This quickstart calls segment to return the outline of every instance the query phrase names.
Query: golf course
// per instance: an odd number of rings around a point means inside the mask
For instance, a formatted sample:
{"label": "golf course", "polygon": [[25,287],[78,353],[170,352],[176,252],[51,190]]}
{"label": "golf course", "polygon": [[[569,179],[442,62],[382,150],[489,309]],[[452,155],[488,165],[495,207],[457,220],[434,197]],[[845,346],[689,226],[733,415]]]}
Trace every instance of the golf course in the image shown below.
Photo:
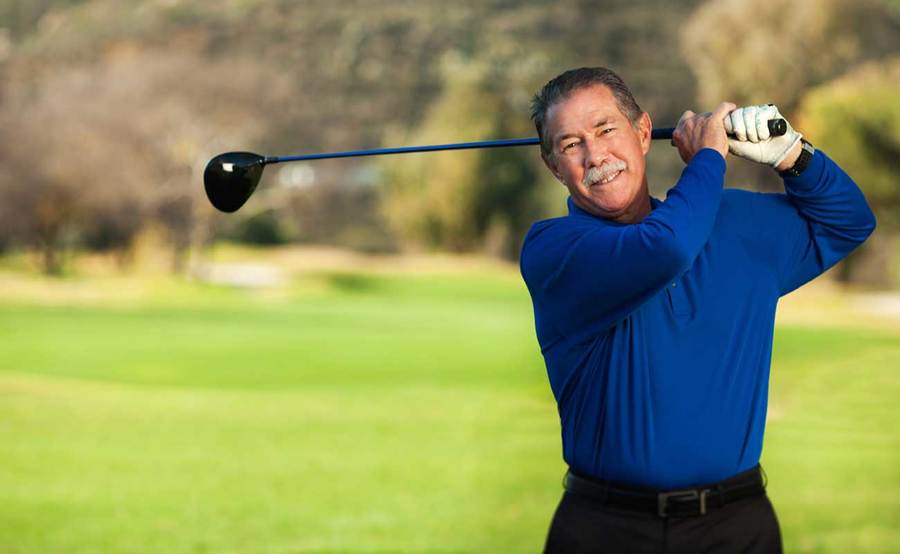
{"label": "golf course", "polygon": [[[119,272],[87,268],[63,278],[42,277],[12,265],[0,268],[0,551],[5,554],[170,553],[530,553],[539,551],[559,497],[564,470],[556,409],[535,337],[530,299],[516,266],[477,258],[428,257],[396,259],[309,252],[293,248],[258,250],[225,246],[210,257],[227,270],[178,279],[161,272]],[[877,299],[839,294],[830,284],[817,284],[788,296],[780,309],[773,356],[768,425],[762,463],[783,530],[786,553],[900,552],[900,319]],[[229,281],[227,268],[271,269],[264,283]]]}

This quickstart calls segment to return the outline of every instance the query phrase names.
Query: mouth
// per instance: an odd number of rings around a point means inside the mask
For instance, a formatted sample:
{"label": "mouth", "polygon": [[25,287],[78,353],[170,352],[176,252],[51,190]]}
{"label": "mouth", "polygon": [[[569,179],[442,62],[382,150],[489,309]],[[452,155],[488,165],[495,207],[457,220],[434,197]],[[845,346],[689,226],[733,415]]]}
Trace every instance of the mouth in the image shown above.
{"label": "mouth", "polygon": [[591,188],[598,185],[602,186],[607,185],[616,180],[623,171],[627,170],[627,164],[622,160],[615,159],[604,163],[600,166],[592,166],[584,176],[582,183],[586,188]]}
{"label": "mouth", "polygon": [[599,179],[590,185],[591,187],[608,184],[615,180],[624,170],[620,170],[611,173]]}

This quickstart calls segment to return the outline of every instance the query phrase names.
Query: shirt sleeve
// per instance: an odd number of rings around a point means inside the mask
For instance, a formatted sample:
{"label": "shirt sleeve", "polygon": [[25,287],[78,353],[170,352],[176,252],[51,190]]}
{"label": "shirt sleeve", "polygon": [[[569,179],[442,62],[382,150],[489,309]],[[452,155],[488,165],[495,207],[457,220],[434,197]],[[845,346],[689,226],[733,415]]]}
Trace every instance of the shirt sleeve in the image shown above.
{"label": "shirt sleeve", "polygon": [[[785,242],[776,252],[781,251],[781,259],[777,260],[780,290],[782,296],[792,291],[821,274],[845,257],[865,240],[874,231],[876,223],[874,215],[857,185],[843,170],[822,152],[817,150],[806,170],[799,177],[785,176],[784,181],[787,199],[794,208],[786,219],[775,226],[784,231],[778,240]],[[758,224],[770,225],[769,221]]]}
{"label": "shirt sleeve", "polygon": [[532,227],[525,239],[521,259],[522,273],[535,305],[535,311],[542,347],[546,347],[547,326],[551,326],[557,335],[596,334],[618,322],[690,267],[710,235],[721,199],[726,165],[721,154],[711,149],[702,149],[687,165],[675,186],[668,191],[666,200],[639,224],[623,225],[588,217],[569,217],[541,222]]}

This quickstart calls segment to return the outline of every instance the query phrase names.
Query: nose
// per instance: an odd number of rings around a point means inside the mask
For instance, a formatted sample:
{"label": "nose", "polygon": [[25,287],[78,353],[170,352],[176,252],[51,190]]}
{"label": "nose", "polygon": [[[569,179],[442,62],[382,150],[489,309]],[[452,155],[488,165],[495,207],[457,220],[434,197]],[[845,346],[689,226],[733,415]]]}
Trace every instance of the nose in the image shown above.
{"label": "nose", "polygon": [[602,165],[606,158],[608,151],[606,146],[603,141],[588,139],[586,145],[586,152],[587,156],[585,161],[588,168]]}

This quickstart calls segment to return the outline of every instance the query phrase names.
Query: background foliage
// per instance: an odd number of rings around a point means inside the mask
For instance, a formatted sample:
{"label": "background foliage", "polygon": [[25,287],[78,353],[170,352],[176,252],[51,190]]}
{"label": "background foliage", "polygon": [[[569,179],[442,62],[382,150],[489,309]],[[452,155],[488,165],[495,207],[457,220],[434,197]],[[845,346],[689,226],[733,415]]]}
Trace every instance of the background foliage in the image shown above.
{"label": "background foliage", "polygon": [[[254,242],[259,221],[277,222],[279,241],[335,244],[368,251],[423,249],[482,251],[514,260],[521,238],[533,220],[564,212],[564,190],[546,173],[535,150],[524,149],[338,161],[270,170],[257,197],[239,214],[227,219],[213,212],[199,190],[204,162],[220,151],[244,149],[274,154],[462,141],[534,135],[528,116],[530,97],[542,84],[566,68],[588,65],[612,66],[625,78],[658,127],[672,125],[685,108],[708,109],[725,97],[740,103],[777,102],[789,118],[796,115],[809,90],[852,75],[857,66],[886,59],[900,48],[900,18],[896,3],[873,0],[772,0],[759,4],[740,0],[607,2],[493,1],[474,3],[372,1],[319,2],[266,1],[216,2],[78,0],[0,1],[0,162],[0,248],[40,251],[45,271],[60,274],[74,251],[111,249],[126,266],[137,236],[152,229],[167,237],[175,271],[185,271],[189,254],[221,237]],[[677,178],[682,163],[666,145],[658,144],[650,158],[651,187],[661,196]],[[847,268],[842,278],[884,284],[892,280],[890,239],[870,244],[884,262],[859,273]],[[778,179],[752,165],[732,162],[730,183],[763,190],[778,190]],[[851,167],[864,166],[867,134],[852,149],[835,144],[835,158]],[[897,164],[882,164],[879,185],[859,177],[866,191],[896,187]],[[802,114],[810,129],[827,125],[823,111]],[[897,208],[888,202],[879,211],[889,222]],[[887,134],[896,133],[896,119],[878,125]],[[895,74],[883,76],[885,87],[896,86]],[[848,117],[868,118],[861,110],[850,110]]]}
{"label": "background foliage", "polygon": [[[693,4],[611,2],[600,11],[592,2],[557,3],[323,2],[20,2],[6,0],[0,9],[8,43],[3,65],[3,136],[7,169],[2,190],[20,207],[2,221],[10,223],[7,246],[45,248],[47,271],[62,271],[57,253],[64,249],[105,246],[126,251],[143,229],[164,226],[178,258],[188,245],[204,245],[223,232],[233,237],[233,223],[213,213],[199,193],[199,175],[206,160],[219,151],[245,149],[275,153],[336,150],[406,144],[419,139],[447,142],[534,134],[527,116],[531,94],[563,67],[603,63],[614,65],[632,83],[645,106],[662,122],[676,120],[694,83],[683,62],[650,55],[676,41],[677,26]],[[538,157],[529,151],[464,154],[457,163],[471,167],[458,189],[438,182],[457,161],[449,157],[381,165],[380,161],[356,160],[310,165],[301,180],[290,170],[270,171],[258,198],[236,218],[253,217],[253,210],[269,211],[285,221],[290,240],[335,243],[373,251],[410,246],[478,250],[491,235],[489,251],[512,258],[531,219],[562,209],[562,190],[545,176]],[[99,196],[125,196],[118,205],[97,206],[71,191],[95,187]],[[41,175],[42,152],[53,150],[54,163],[81,171]],[[416,163],[443,164],[443,169],[399,181]],[[678,173],[672,159],[661,157],[654,162],[671,177]],[[66,119],[66,134],[46,123]],[[413,208],[431,224],[411,222]],[[49,214],[39,215],[39,205],[58,206]],[[425,225],[432,234],[414,235]],[[507,201],[521,191],[527,198]]]}

